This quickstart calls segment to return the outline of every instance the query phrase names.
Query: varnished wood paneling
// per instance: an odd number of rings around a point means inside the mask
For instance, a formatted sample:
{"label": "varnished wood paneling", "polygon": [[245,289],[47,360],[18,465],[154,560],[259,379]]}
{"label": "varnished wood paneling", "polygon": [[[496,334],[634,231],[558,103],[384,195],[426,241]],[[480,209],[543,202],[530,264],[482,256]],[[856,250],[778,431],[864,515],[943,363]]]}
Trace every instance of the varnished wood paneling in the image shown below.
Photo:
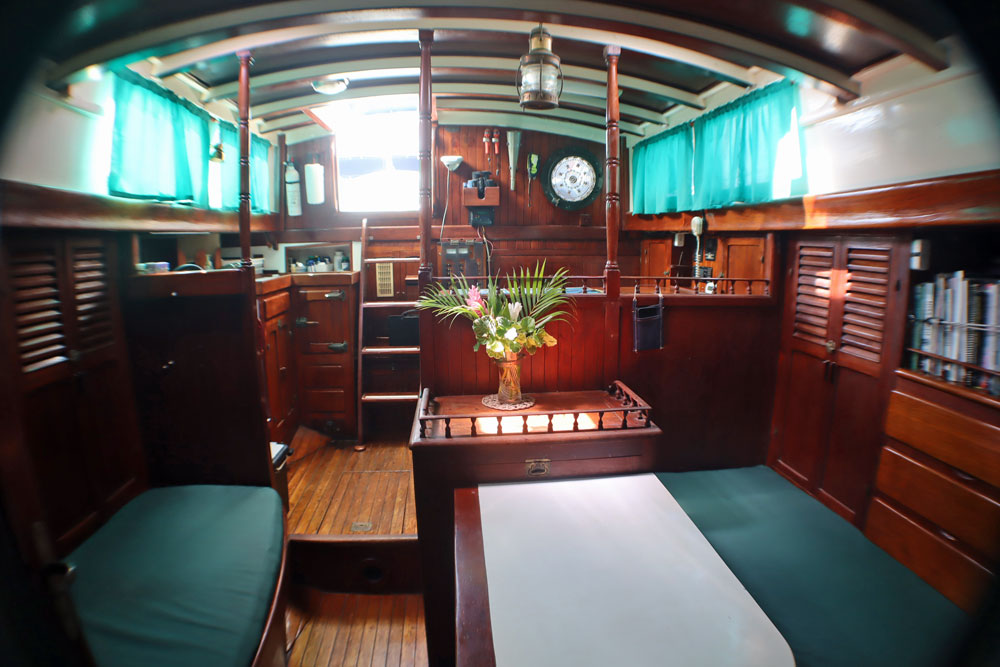
{"label": "varnished wood paneling", "polygon": [[[907,182],[832,194],[816,195],[753,206],[736,206],[708,212],[706,216],[707,228],[713,231],[843,230],[882,229],[950,225],[993,224],[1000,222],[1000,171],[993,170]],[[628,231],[690,231],[690,213],[676,213],[656,216],[626,215],[624,229]]]}
{"label": "varnished wood paneling", "polygon": [[910,445],[995,486],[1000,486],[1000,428],[993,425],[894,390],[890,400],[885,429],[887,435]]}
{"label": "varnished wood paneling", "polygon": [[[499,157],[490,150],[491,163],[487,162],[483,148],[483,127],[473,126],[437,127],[434,166],[435,214],[439,226],[443,210],[447,183],[446,179],[451,178],[446,237],[452,224],[468,225],[468,212],[462,202],[462,184],[471,177],[473,171],[491,171],[500,188],[500,204],[496,210],[495,225],[539,226],[543,225],[604,226],[604,199],[600,196],[589,206],[579,211],[566,211],[554,206],[545,196],[540,179],[546,162],[554,151],[576,145],[595,156],[603,170],[603,162],[599,147],[561,136],[530,131],[522,131],[516,174],[516,190],[510,191],[510,173],[507,149],[507,132],[502,129]],[[531,185],[530,198],[528,192],[527,157],[530,152],[540,155],[539,176]],[[438,159],[444,155],[462,155],[463,163],[452,175]]]}
{"label": "varnished wood paneling", "polygon": [[[63,229],[91,229],[109,231],[165,231],[238,232],[238,222],[236,213],[127,200],[74,192],[10,181],[0,180],[0,195],[3,201],[2,224],[6,227],[17,227]],[[250,228],[254,231],[267,232],[277,230],[277,215],[252,215]]]}
{"label": "varnished wood paneling", "polygon": [[973,559],[916,519],[895,508],[881,498],[874,498],[868,513],[865,534],[872,540],[969,613],[975,612],[993,581],[993,573],[982,564]]}
{"label": "varnished wood paneling", "polygon": [[1000,498],[996,493],[972,487],[955,472],[928,459],[919,460],[918,455],[908,455],[891,446],[883,448],[878,470],[877,483],[878,490],[930,520],[994,561],[1000,560]]}

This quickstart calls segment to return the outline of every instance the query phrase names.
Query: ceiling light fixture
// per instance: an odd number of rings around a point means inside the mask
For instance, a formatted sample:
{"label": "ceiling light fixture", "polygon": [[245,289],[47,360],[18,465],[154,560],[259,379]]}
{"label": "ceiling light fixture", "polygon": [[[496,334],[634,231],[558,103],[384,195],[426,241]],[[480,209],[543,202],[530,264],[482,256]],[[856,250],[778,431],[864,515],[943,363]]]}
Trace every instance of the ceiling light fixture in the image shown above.
{"label": "ceiling light fixture", "polygon": [[332,79],[313,81],[311,85],[314,91],[318,93],[331,96],[339,94],[345,91],[349,84],[349,80],[345,78]]}
{"label": "ceiling light fixture", "polygon": [[560,66],[560,58],[551,51],[552,39],[551,34],[541,24],[529,34],[529,52],[521,57],[517,75],[517,87],[520,107],[530,109],[551,109],[557,107],[563,86],[563,77]]}

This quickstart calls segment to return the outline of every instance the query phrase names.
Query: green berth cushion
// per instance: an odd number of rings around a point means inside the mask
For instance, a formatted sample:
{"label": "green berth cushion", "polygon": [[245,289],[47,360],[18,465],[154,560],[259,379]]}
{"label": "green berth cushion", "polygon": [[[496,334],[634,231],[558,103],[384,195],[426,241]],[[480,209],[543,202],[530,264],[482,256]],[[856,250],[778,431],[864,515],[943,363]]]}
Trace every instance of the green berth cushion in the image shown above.
{"label": "green berth cushion", "polygon": [[912,666],[946,664],[968,621],[963,611],[870,541],[848,523],[769,468],[762,466],[749,468],[658,474],[659,478],[787,640],[799,667],[826,666],[904,665]]}
{"label": "green berth cushion", "polygon": [[277,580],[283,544],[283,512],[279,496],[272,488],[200,485],[159,488],[145,492],[122,508],[113,518],[66,559],[78,569],[71,591],[92,653],[100,667],[225,666],[248,667],[260,641]]}

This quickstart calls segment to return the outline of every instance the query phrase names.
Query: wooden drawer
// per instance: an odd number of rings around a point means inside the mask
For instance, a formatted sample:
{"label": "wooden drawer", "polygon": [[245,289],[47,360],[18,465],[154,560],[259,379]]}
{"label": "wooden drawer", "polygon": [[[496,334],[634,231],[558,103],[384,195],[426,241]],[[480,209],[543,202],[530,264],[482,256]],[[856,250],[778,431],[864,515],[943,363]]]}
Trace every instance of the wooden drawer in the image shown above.
{"label": "wooden drawer", "polygon": [[306,364],[301,369],[302,387],[307,388],[323,389],[336,388],[342,388],[350,384],[353,364],[324,363],[326,364]]}
{"label": "wooden drawer", "polygon": [[869,509],[865,531],[866,536],[958,605],[970,613],[975,611],[983,597],[993,583],[993,576],[991,572],[949,540],[934,532],[921,522],[879,498],[875,498]]}
{"label": "wooden drawer", "polygon": [[310,413],[319,412],[344,412],[348,407],[347,403],[346,392],[342,389],[308,389],[304,391],[303,400],[303,410]]}
{"label": "wooden drawer", "polygon": [[993,561],[1000,560],[1000,500],[994,496],[971,487],[956,471],[932,462],[923,463],[891,447],[885,447],[882,452],[877,478],[877,489],[919,514]]}
{"label": "wooden drawer", "polygon": [[275,294],[266,296],[261,299],[263,320],[266,320],[286,312],[290,306],[290,296],[288,292],[280,292]]}
{"label": "wooden drawer", "polygon": [[895,391],[891,394],[885,429],[886,435],[909,445],[994,486],[1000,486],[1000,428],[994,425],[899,391]]}

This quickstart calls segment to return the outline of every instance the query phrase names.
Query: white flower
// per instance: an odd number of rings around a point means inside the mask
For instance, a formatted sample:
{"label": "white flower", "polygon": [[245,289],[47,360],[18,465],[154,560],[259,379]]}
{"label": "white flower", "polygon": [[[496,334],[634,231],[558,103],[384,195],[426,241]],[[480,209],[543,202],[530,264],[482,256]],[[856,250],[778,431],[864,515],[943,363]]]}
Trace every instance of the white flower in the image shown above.
{"label": "white flower", "polygon": [[508,308],[511,319],[515,321],[519,320],[519,316],[522,310],[522,304],[519,302],[509,303]]}
{"label": "white flower", "polygon": [[505,332],[504,337],[505,339],[513,341],[517,338],[517,333],[516,328],[512,327]]}

